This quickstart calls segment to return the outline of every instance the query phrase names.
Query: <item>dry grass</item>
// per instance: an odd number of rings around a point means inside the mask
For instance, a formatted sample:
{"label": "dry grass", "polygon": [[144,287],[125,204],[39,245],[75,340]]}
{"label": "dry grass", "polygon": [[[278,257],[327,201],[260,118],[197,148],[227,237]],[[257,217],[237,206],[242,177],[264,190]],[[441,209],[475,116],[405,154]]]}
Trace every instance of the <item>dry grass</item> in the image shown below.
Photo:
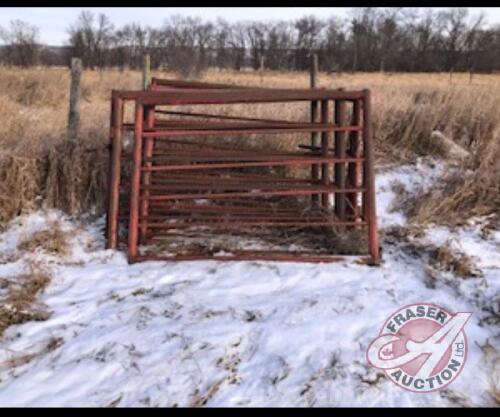
{"label": "dry grass", "polygon": [[498,216],[500,209],[500,129],[496,129],[492,139],[484,143],[481,149],[476,152],[474,159],[457,172],[447,176],[444,180],[423,196],[415,207],[413,215],[413,220],[420,223],[426,223],[432,221],[453,224],[463,224],[471,216],[483,216],[495,214],[490,218],[490,222],[498,222]]}
{"label": "dry grass", "polygon": [[48,319],[49,313],[41,306],[36,304],[36,300],[39,293],[43,291],[50,282],[51,278],[50,272],[41,264],[34,262],[28,263],[25,272],[12,278],[6,279],[6,294],[1,301],[0,310],[0,337],[6,328],[12,325],[19,324],[29,321],[42,321]]}
{"label": "dry grass", "polygon": [[59,223],[56,221],[47,224],[48,228],[43,230],[37,231],[28,237],[21,239],[17,246],[18,251],[33,252],[38,249],[40,249],[50,254],[55,255],[63,256],[67,255],[69,251],[68,244],[68,234],[62,230]]}
{"label": "dry grass", "polygon": [[492,399],[498,407],[500,404],[500,354],[494,346],[488,340],[482,345],[480,345],[476,342],[477,345],[481,350],[484,356],[483,361],[484,364],[490,373],[489,381],[490,385],[489,393]]}
{"label": "dry grass", "polygon": [[438,268],[438,269],[451,272],[456,276],[462,278],[474,277],[481,275],[480,271],[478,270],[473,261],[469,256],[462,254],[453,249],[449,243],[448,243],[435,249],[430,255],[430,263]]}
{"label": "dry grass", "polygon": [[[43,199],[48,207],[56,207],[72,213],[86,211],[94,205],[100,213],[105,205],[107,165],[106,149],[109,117],[109,100],[111,89],[136,89],[142,80],[139,72],[99,71],[83,73],[80,144],[75,146],[65,143],[69,78],[68,70],[63,68],[17,69],[0,68],[0,110],[2,117],[0,130],[0,225],[25,209],[36,207]],[[377,73],[332,74],[320,73],[318,87],[356,89],[371,88],[373,96],[373,126],[377,158],[381,160],[407,160],[419,155],[442,155],[441,145],[431,139],[431,132],[438,129],[472,154],[466,165],[473,173],[457,182],[446,182],[442,189],[424,199],[415,214],[417,221],[461,219],[476,214],[487,214],[499,209],[499,204],[500,138],[498,132],[500,128],[500,75],[476,75],[470,85],[468,74],[455,74],[450,85],[449,74],[384,74]],[[208,81],[270,87],[308,87],[309,78],[307,73],[268,71],[261,77],[258,73],[209,70],[202,78]],[[292,120],[308,120],[308,104],[297,104],[262,104],[245,111],[247,116],[281,117]],[[261,146],[265,143],[283,150],[308,141],[307,134],[285,135],[280,140],[268,141],[263,138],[251,137],[234,141],[239,146]],[[242,105],[231,105],[218,110],[223,114],[232,114],[242,110]],[[172,73],[154,73],[158,76],[174,78]],[[133,114],[130,107],[126,114]]]}

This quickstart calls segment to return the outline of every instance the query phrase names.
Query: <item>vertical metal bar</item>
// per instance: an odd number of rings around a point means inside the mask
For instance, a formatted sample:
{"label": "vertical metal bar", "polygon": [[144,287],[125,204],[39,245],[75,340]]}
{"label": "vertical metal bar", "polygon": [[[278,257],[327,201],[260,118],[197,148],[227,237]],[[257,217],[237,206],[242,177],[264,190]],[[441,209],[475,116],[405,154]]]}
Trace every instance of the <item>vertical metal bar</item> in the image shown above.
{"label": "vertical metal bar", "polygon": [[[334,178],[336,187],[340,189],[345,188],[346,184],[346,168],[345,163],[334,163]],[[338,131],[335,134],[335,156],[341,158],[346,158],[346,132]],[[343,100],[335,100],[335,124],[338,126],[344,126],[346,117],[346,102]],[[346,216],[346,200],[345,202],[346,195],[343,193],[335,193],[335,212],[339,219],[343,220]]]}
{"label": "vertical metal bar", "polygon": [[[329,122],[329,104],[328,100],[321,100],[321,123],[325,124]],[[322,184],[326,186],[330,185],[329,170],[329,164],[324,162],[321,166],[321,174]],[[324,156],[328,156],[328,149],[329,145],[328,141],[330,134],[329,132],[321,132],[321,141],[322,153]],[[326,208],[330,207],[329,197],[329,193],[323,193],[322,195],[321,202],[322,206]]]}
{"label": "vertical metal bar", "polygon": [[111,94],[110,107],[109,137],[108,152],[108,173],[107,178],[108,184],[106,200],[106,215],[105,238],[105,245],[108,250],[110,243],[110,238],[109,234],[110,224],[111,220],[109,207],[111,198],[111,183],[113,163],[112,153],[113,149],[113,138],[114,116],[116,103],[115,102],[115,94],[114,89]]}
{"label": "vertical metal bar", "polygon": [[363,140],[364,156],[365,160],[363,173],[365,190],[364,197],[365,201],[364,208],[364,219],[368,222],[369,248],[372,264],[376,264],[380,263],[378,236],[376,217],[375,183],[374,178],[374,158],[371,127],[371,97],[370,90],[364,90],[363,109]]}
{"label": "vertical metal bar", "polygon": [[111,145],[109,174],[108,185],[108,201],[107,224],[107,238],[106,247],[109,249],[116,249],[118,245],[119,203],[119,199],[121,172],[121,156],[123,144],[122,142],[123,128],[122,129],[123,122],[124,104],[122,99],[112,92],[112,125],[110,133]]}
{"label": "vertical metal bar", "polygon": [[[316,52],[311,55],[310,72],[310,88],[315,89],[317,86],[318,58]],[[319,101],[315,100],[311,101],[311,105],[310,112],[311,110],[310,119],[311,123],[314,123],[318,121],[319,111]],[[319,174],[319,164],[312,164],[311,169],[311,180],[318,181],[320,177]],[[319,132],[311,132],[311,146],[315,147],[319,145],[319,139],[320,137]],[[319,200],[319,195],[313,194],[311,196],[311,202],[314,206],[314,204],[318,204]]]}
{"label": "vertical metal bar", "polygon": [[[319,114],[319,101],[311,101],[311,122],[314,123],[318,122]],[[319,182],[320,177],[319,168],[319,164],[311,164],[311,179],[315,181]],[[318,147],[320,144],[320,136],[319,132],[311,132],[311,147]],[[311,204],[317,204],[319,200],[319,196],[316,194],[311,194]]]}
{"label": "vertical metal bar", "polygon": [[[146,238],[147,230],[147,221],[144,219],[148,216],[149,206],[149,201],[145,198],[141,203],[140,215],[142,219],[142,224],[140,231],[140,237],[141,243]],[[149,129],[154,128],[155,117],[154,106],[148,106],[144,108],[145,125]],[[146,161],[153,156],[154,139],[149,137],[144,139],[144,157]],[[148,187],[151,183],[151,172],[146,171],[143,175],[142,182],[145,187],[143,193],[146,198],[149,196],[149,192]],[[144,164],[148,168],[153,164],[149,161]]]}
{"label": "vertical metal bar", "polygon": [[135,124],[134,137],[133,160],[131,183],[129,223],[128,240],[128,261],[132,263],[138,254],[138,235],[140,191],[141,179],[143,127],[144,109],[142,102],[138,100],[135,105]]}
{"label": "vertical metal bar", "polygon": [[[360,163],[358,162],[348,164],[348,169],[349,187],[358,187],[360,183]],[[353,130],[349,135],[349,152],[351,157],[360,157],[360,149],[359,132]],[[360,211],[357,192],[350,194],[346,194],[351,204],[348,208],[348,213],[353,215],[356,220],[360,216]],[[351,125],[355,126],[359,126],[361,118],[360,111],[360,100],[354,100],[353,104],[351,120]],[[354,208],[353,210],[350,206]]]}

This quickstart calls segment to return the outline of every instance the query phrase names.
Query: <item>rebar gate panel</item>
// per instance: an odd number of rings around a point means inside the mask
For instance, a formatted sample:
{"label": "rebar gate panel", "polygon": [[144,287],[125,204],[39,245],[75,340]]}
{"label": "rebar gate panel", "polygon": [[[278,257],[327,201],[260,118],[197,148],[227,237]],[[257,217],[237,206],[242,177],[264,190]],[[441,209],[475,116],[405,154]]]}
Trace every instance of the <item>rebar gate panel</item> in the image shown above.
{"label": "rebar gate panel", "polygon": [[[378,265],[380,259],[376,221],[373,157],[370,123],[370,92],[318,89],[268,89],[153,78],[151,87],[145,91],[113,91],[111,107],[109,193],[106,236],[108,248],[127,247],[129,263],[144,260],[264,260],[325,262],[345,259],[345,255],[359,255],[360,261]],[[310,102],[310,121],[299,121],[216,113],[232,104],[241,104],[246,110],[259,103],[279,103],[283,106],[297,102]],[[249,147],[246,140],[251,134],[255,142],[269,142],[268,137],[306,132],[310,135],[310,141],[291,150],[272,150],[267,146]],[[133,120],[126,122],[125,106],[128,101],[134,105]],[[203,105],[201,111],[192,111],[194,105]],[[268,242],[271,248],[263,247],[261,242]],[[224,247],[229,242],[233,242],[233,248]]]}

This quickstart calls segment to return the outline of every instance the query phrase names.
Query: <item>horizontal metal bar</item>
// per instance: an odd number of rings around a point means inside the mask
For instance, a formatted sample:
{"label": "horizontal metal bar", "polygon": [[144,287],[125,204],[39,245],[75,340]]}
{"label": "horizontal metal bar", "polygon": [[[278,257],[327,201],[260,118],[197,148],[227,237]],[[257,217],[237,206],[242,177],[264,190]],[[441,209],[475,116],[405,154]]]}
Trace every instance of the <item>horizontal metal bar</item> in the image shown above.
{"label": "horizontal metal bar", "polygon": [[348,157],[344,158],[317,156],[319,157],[308,157],[292,159],[285,159],[281,160],[277,159],[271,159],[266,161],[246,162],[231,163],[231,162],[226,163],[198,164],[194,165],[184,164],[159,165],[148,167],[141,167],[142,171],[146,172],[151,171],[191,170],[210,169],[235,168],[255,167],[276,166],[303,165],[315,164],[325,162],[337,163],[363,161],[364,159]]}
{"label": "horizontal metal bar", "polygon": [[[299,122],[265,121],[256,120],[255,122],[239,121],[211,121],[195,120],[173,119],[155,119],[155,123],[153,128],[144,128],[144,131],[148,131],[166,130],[170,128],[184,128],[192,130],[206,129],[218,129],[222,130],[235,129],[256,129],[254,130],[273,128],[281,128],[285,129],[304,128],[308,127],[313,128],[334,128],[343,129],[354,128],[357,130],[362,130],[362,126],[358,125],[344,125],[340,126],[332,123],[313,123],[306,121]],[[123,126],[133,126],[133,123],[128,124],[124,122]]]}
{"label": "horizontal metal bar", "polygon": [[278,183],[268,182],[264,183],[250,182],[241,184],[232,182],[228,183],[217,182],[209,183],[197,183],[193,181],[186,181],[182,182],[176,182],[164,184],[143,185],[140,190],[149,191],[171,192],[175,191],[179,192],[188,191],[196,191],[200,192],[205,191],[227,191],[225,192],[247,190],[253,193],[257,190],[261,191],[266,190],[290,190],[296,187],[303,187],[311,183],[300,183],[296,184],[290,183]]}
{"label": "horizontal metal bar", "polygon": [[144,138],[167,139],[173,137],[198,136],[217,136],[223,134],[239,135],[244,134],[275,134],[319,132],[345,132],[362,131],[362,126],[336,126],[332,125],[314,126],[312,124],[308,126],[296,127],[282,127],[276,128],[272,127],[258,128],[258,129],[253,126],[242,127],[237,129],[233,128],[223,129],[225,128],[211,129],[180,129],[175,128],[169,129],[157,129],[153,131],[144,130],[142,135]]}
{"label": "horizontal metal bar", "polygon": [[[231,200],[231,204],[224,204],[224,202],[207,204],[195,204],[155,201],[150,202],[150,206],[155,210],[158,208],[162,208],[168,210],[187,210],[196,211],[219,212],[224,211],[231,212],[274,213],[294,213],[298,215],[305,210],[312,210],[301,207],[284,207],[266,204],[259,204],[259,202],[253,202],[253,204],[235,204],[235,200]],[[313,209],[319,213],[330,214],[329,210],[325,211],[319,207]],[[248,203],[247,199],[244,203]]]}
{"label": "horizontal metal bar", "polygon": [[[205,213],[201,212],[195,213],[186,212],[176,213],[174,210],[167,213],[161,213],[151,212],[146,216],[141,217],[143,224],[166,221],[175,220],[179,223],[184,222],[188,224],[198,224],[199,221],[230,222],[238,223],[241,222],[267,222],[270,224],[280,224],[283,222],[293,222],[300,221],[307,225],[324,221],[338,221],[334,219],[326,219],[320,216],[298,216],[293,213],[278,213],[274,214],[258,213],[230,213],[225,212],[221,213]],[[346,219],[350,221],[355,219]]]}
{"label": "horizontal metal bar", "polygon": [[[271,176],[267,178],[264,176],[249,176],[248,178],[243,176],[235,176],[227,177],[219,175],[217,176],[212,176],[208,175],[204,177],[200,175],[196,174],[192,176],[168,175],[173,173],[167,173],[159,171],[155,175],[151,180],[154,185],[159,184],[186,182],[193,183],[212,183],[215,181],[218,183],[247,183],[254,181],[262,183],[309,184],[319,183],[319,180],[311,179],[289,178],[278,178]],[[124,185],[129,183],[123,182]]]}
{"label": "horizontal metal bar", "polygon": [[354,188],[336,189],[332,186],[310,186],[312,187],[302,189],[286,190],[260,191],[256,191],[225,193],[185,194],[157,195],[150,195],[147,197],[141,196],[141,200],[157,201],[183,199],[230,199],[236,197],[251,197],[274,196],[286,196],[309,195],[321,193],[345,193],[364,192],[365,188]]}
{"label": "horizontal metal bar", "polygon": [[343,100],[350,101],[363,99],[365,95],[365,91],[328,90],[330,89],[270,89],[268,90],[251,88],[247,90],[237,89],[212,90],[200,89],[180,90],[158,91],[115,90],[115,94],[120,98],[124,100],[137,100],[146,105],[171,105],[194,104],[227,104],[250,103],[279,102],[307,101],[316,100]]}
{"label": "horizontal metal bar", "polygon": [[[177,213],[189,213],[195,215],[201,214],[202,215],[206,214],[239,215],[237,214],[258,216],[263,215],[279,215],[288,216],[292,215],[296,218],[306,217],[309,213],[291,209],[290,210],[280,209],[272,209],[258,208],[261,206],[247,207],[221,206],[190,205],[180,206],[164,206],[153,204],[159,202],[151,202],[150,207],[149,214],[153,216],[160,215],[167,215]],[[318,217],[325,218],[324,216],[333,215],[333,213],[325,213],[323,217],[319,213],[314,213]],[[124,211],[122,215],[127,218],[128,211]]]}
{"label": "horizontal metal bar", "polygon": [[155,255],[141,255],[131,259],[131,262],[148,261],[204,261],[208,260],[221,261],[255,261],[302,262],[319,263],[347,261],[351,260],[356,263],[365,264],[371,262],[371,257],[365,256],[346,256],[307,254],[300,252],[285,252],[267,251],[263,252],[249,251],[241,251],[230,255],[209,255],[200,253],[196,254],[186,255],[161,256]]}
{"label": "horizontal metal bar", "polygon": [[236,85],[217,83],[193,81],[180,80],[168,79],[164,79],[156,77],[152,77],[151,84],[151,88],[165,86],[169,87],[182,88],[194,88],[201,89],[199,88],[210,89],[242,89],[263,88],[261,87],[257,87]]}
{"label": "horizontal metal bar", "polygon": [[298,122],[283,120],[276,119],[258,118],[251,118],[239,116],[233,116],[212,114],[191,112],[172,111],[162,110],[155,110],[155,112],[159,114],[172,115],[177,115],[191,117],[197,117],[213,119],[232,120],[253,122],[272,123],[282,123],[295,124]]}
{"label": "horizontal metal bar", "polygon": [[253,226],[279,227],[288,226],[315,227],[336,226],[365,226],[367,223],[363,221],[359,222],[351,221],[328,220],[320,221],[314,221],[310,222],[306,221],[279,221],[253,220],[239,219],[235,221],[229,221],[222,219],[210,221],[202,219],[191,222],[153,223],[143,221],[139,223],[139,227],[145,227],[149,229],[177,229],[203,226],[204,227],[217,227],[222,228],[230,227]]}
{"label": "horizontal metal bar", "polygon": [[[186,218],[186,215],[193,219],[200,218],[215,218],[218,216],[223,216],[229,219],[236,219],[239,215],[242,218],[264,218],[269,219],[273,218],[294,220],[299,219],[325,219],[326,216],[316,215],[314,216],[308,213],[298,213],[295,211],[276,211],[276,212],[261,210],[263,211],[249,209],[243,210],[235,210],[234,208],[201,210],[197,209],[188,209],[176,208],[168,209],[160,207],[154,207],[149,210],[148,216],[142,218],[149,220],[164,220],[171,216],[175,216],[175,218]],[[333,213],[329,216],[332,217]]]}
{"label": "horizontal metal bar", "polygon": [[[293,159],[309,157],[336,157],[336,155],[331,153],[324,155],[324,154],[308,152],[289,152],[289,153],[273,151],[265,152],[244,151],[228,153],[214,150],[206,150],[198,151],[193,149],[185,150],[179,150],[173,149],[169,151],[163,150],[157,152],[156,149],[151,157],[144,159],[145,162],[162,161],[168,162],[171,161],[178,163],[182,162],[189,163],[212,162],[243,162]],[[357,158],[360,163],[363,157],[358,158],[355,156],[348,156],[351,158]]]}

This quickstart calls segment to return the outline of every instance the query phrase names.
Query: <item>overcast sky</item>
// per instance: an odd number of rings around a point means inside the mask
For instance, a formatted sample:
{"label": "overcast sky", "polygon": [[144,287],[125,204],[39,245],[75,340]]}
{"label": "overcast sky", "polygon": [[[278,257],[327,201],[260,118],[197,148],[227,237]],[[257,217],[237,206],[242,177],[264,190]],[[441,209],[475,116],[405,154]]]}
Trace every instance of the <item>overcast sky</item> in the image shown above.
{"label": "overcast sky", "polygon": [[[166,7],[162,8],[156,7],[131,8],[121,7],[89,7],[85,8],[75,7],[26,7],[22,8],[2,7],[0,11],[0,26],[7,27],[11,20],[19,19],[40,27],[40,41],[45,44],[56,45],[63,45],[67,39],[67,28],[82,10],[88,10],[105,13],[115,25],[120,26],[127,23],[137,22],[145,25],[160,26],[168,16],[176,14],[188,16],[198,16],[205,20],[214,20],[219,16],[229,21],[252,20],[292,20],[305,15],[314,15],[323,18],[335,15],[342,17],[346,16],[349,8],[337,7],[234,7]],[[473,15],[483,11],[489,24],[500,23],[500,7],[468,7]]]}

